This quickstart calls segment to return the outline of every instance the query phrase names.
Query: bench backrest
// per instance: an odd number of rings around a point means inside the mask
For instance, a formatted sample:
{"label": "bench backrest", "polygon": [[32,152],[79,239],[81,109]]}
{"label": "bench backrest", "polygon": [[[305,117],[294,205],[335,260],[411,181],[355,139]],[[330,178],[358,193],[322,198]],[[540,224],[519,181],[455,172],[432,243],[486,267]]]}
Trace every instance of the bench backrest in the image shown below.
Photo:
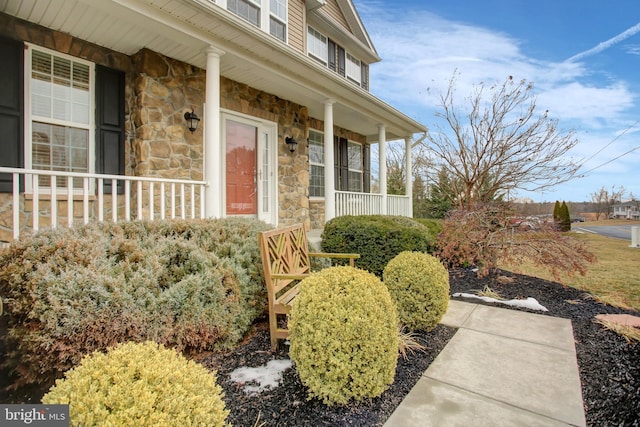
{"label": "bench backrest", "polygon": [[306,275],[310,273],[310,263],[307,236],[303,224],[299,224],[259,233],[259,242],[264,271],[265,279],[268,288],[273,285],[274,289],[268,289],[276,294],[288,286],[294,280],[290,279],[277,279],[272,276],[277,275]]}

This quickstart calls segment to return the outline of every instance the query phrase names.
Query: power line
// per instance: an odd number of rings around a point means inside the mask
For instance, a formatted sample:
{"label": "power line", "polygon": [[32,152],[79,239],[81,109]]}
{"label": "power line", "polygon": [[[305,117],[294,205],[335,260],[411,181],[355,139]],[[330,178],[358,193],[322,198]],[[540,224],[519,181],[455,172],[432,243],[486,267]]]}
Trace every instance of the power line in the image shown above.
{"label": "power line", "polygon": [[610,160],[591,169],[585,172],[580,176],[583,177],[587,174],[604,166],[620,158],[637,150],[640,149],[640,146],[636,146],[630,150]]}
{"label": "power line", "polygon": [[583,165],[590,160],[600,153],[621,137],[625,135],[625,134],[639,123],[640,123],[640,119],[627,128],[620,134],[613,139],[607,144],[587,159],[583,161]]}

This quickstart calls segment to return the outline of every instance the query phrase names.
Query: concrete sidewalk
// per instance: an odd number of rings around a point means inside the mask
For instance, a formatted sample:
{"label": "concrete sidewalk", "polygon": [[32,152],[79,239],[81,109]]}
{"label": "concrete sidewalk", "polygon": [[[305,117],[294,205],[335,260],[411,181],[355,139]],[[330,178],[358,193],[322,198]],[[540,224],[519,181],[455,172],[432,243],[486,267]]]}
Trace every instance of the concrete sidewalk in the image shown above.
{"label": "concrete sidewalk", "polygon": [[586,426],[571,320],[451,300],[442,324],[460,328],[385,424],[384,427],[463,426]]}

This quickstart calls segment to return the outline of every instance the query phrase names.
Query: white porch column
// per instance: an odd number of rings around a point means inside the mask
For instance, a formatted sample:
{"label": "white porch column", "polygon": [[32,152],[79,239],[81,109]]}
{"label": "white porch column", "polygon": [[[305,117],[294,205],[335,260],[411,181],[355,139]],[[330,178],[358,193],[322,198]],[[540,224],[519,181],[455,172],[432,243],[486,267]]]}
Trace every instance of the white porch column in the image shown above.
{"label": "white porch column", "polygon": [[380,194],[382,195],[382,199],[381,214],[386,215],[388,214],[387,203],[387,175],[386,152],[386,132],[385,127],[382,123],[378,125],[379,135],[378,140],[379,144],[380,166],[379,164],[380,172]]}
{"label": "white porch column", "polygon": [[413,217],[413,200],[412,193],[413,195],[412,183],[413,179],[412,178],[412,137],[405,137],[405,149],[406,153],[405,156],[406,163],[405,167],[406,173],[406,184],[405,182],[406,191],[405,193],[409,200],[409,210],[407,213],[409,217]]}
{"label": "white porch column", "polygon": [[333,120],[333,107],[334,101],[331,99],[327,99],[324,105],[324,182],[325,204],[325,223],[336,216],[335,191],[334,164],[334,143]]}
{"label": "white porch column", "polygon": [[224,214],[222,197],[223,191],[222,184],[223,158],[221,150],[220,119],[220,57],[225,52],[211,45],[206,51],[207,56],[204,123],[204,163],[203,167],[204,179],[207,183],[205,190],[205,218],[221,218]]}

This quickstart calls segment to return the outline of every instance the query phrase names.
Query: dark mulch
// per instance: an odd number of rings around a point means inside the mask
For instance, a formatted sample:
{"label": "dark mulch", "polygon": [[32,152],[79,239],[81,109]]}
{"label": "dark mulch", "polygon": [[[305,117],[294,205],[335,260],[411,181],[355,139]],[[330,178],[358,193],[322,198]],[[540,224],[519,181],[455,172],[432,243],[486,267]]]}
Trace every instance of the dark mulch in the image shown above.
{"label": "dark mulch", "polygon": [[[480,279],[471,270],[454,270],[450,272],[451,293],[481,290],[487,285],[507,299],[533,297],[550,310],[546,313],[530,312],[572,319],[588,426],[640,426],[640,343],[628,344],[623,338],[593,322],[594,315],[604,313],[627,313],[635,315],[640,313],[600,304],[581,291],[537,278],[504,272],[500,274],[514,278],[512,283],[498,283],[495,275]],[[264,365],[270,360],[288,358],[288,348],[281,344],[277,352],[270,352],[268,329],[264,323],[259,323],[242,345],[229,354],[203,357],[200,362],[218,371],[218,380],[225,392],[225,401],[231,412],[229,419],[235,426],[253,426],[258,418],[268,426],[381,426],[456,331],[440,325],[432,332],[419,334],[419,340],[428,347],[426,353],[419,353],[399,362],[394,383],[381,397],[345,406],[328,407],[316,399],[307,400],[307,392],[292,368],[287,370],[279,387],[254,395],[245,394],[241,386],[229,380],[229,374],[238,367],[245,366],[255,367]]]}

